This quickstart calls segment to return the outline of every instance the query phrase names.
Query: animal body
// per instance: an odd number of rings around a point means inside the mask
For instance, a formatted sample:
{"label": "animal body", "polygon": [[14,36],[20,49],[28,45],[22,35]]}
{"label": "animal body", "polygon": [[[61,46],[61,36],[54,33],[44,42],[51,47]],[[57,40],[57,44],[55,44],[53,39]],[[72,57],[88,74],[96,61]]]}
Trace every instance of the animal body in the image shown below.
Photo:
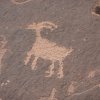
{"label": "animal body", "polygon": [[27,29],[31,29],[36,31],[36,40],[32,47],[32,49],[27,53],[27,57],[24,62],[25,62],[25,65],[27,65],[30,60],[31,56],[34,55],[35,57],[34,61],[32,63],[32,70],[35,70],[37,68],[36,64],[39,57],[44,58],[42,59],[47,59],[52,61],[52,64],[50,66],[48,71],[45,72],[49,75],[46,75],[46,77],[51,77],[54,73],[54,63],[57,61],[59,61],[59,70],[57,74],[58,79],[59,78],[62,78],[64,76],[63,73],[63,62],[64,58],[70,54],[73,50],[72,48],[67,49],[64,47],[57,46],[57,44],[53,42],[51,42],[48,40],[41,37],[41,32],[43,29],[44,28],[50,29],[52,31],[57,28],[57,25],[54,24],[50,22],[46,21],[47,22],[36,23],[38,24],[34,23],[33,24],[28,26]]}

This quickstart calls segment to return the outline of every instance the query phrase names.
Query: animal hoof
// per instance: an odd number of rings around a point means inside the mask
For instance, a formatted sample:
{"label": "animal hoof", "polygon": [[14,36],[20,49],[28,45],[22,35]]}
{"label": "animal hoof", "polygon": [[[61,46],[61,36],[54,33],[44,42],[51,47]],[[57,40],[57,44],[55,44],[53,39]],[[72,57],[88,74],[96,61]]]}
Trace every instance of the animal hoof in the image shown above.
{"label": "animal hoof", "polygon": [[32,70],[37,70],[37,66],[32,66]]}
{"label": "animal hoof", "polygon": [[58,73],[57,76],[57,78],[63,78],[63,75]]}
{"label": "animal hoof", "polygon": [[49,72],[51,71],[47,71],[45,72],[46,76],[44,77],[50,77],[54,74]]}

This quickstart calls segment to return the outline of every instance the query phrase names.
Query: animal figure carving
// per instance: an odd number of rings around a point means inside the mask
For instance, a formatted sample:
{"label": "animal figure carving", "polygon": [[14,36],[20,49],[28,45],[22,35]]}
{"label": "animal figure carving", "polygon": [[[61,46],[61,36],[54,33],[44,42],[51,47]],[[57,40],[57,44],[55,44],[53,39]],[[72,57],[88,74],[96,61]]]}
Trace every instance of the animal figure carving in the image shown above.
{"label": "animal figure carving", "polygon": [[39,57],[43,58],[44,59],[48,59],[52,61],[52,64],[50,66],[48,71],[45,72],[49,75],[46,75],[46,77],[51,77],[54,73],[54,63],[57,61],[59,61],[59,69],[57,74],[58,78],[63,78],[64,74],[63,73],[63,61],[66,56],[70,55],[70,53],[74,50],[71,48],[67,49],[64,47],[60,47],[56,45],[58,44],[48,41],[50,40],[45,39],[41,37],[41,34],[40,34],[43,29],[43,28],[50,29],[52,31],[57,28],[57,25],[54,24],[50,22],[46,21],[47,22],[43,22],[36,24],[37,23],[33,23],[33,24],[28,26],[26,29],[31,29],[36,31],[36,40],[32,47],[32,48],[27,54],[27,56],[25,60],[24,61],[26,66],[30,60],[31,56],[34,55],[35,57],[34,61],[32,63],[32,70],[35,70],[37,68],[36,64]]}
{"label": "animal figure carving", "polygon": [[49,97],[42,97],[38,100],[57,100],[59,99],[55,98],[55,93],[58,91],[54,88],[53,88]]}

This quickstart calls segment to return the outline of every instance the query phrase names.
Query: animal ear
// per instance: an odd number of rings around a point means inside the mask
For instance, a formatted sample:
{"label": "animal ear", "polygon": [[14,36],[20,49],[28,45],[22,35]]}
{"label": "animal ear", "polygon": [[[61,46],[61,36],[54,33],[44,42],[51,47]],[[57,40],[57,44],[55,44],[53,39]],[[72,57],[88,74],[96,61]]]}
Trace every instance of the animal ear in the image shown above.
{"label": "animal ear", "polygon": [[33,29],[33,25],[29,25],[25,28],[28,29]]}
{"label": "animal ear", "polygon": [[28,25],[23,28],[27,29],[34,29],[35,25],[35,23]]}
{"label": "animal ear", "polygon": [[57,28],[57,25],[51,22],[47,21],[48,22],[44,22],[44,23],[53,27]]}

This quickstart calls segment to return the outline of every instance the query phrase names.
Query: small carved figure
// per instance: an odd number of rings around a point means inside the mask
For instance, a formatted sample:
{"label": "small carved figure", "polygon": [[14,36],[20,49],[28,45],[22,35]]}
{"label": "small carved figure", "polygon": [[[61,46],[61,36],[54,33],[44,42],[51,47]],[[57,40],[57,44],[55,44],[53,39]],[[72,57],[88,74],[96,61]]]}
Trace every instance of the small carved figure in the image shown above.
{"label": "small carved figure", "polygon": [[32,47],[32,48],[27,54],[27,56],[25,60],[24,61],[26,66],[30,60],[31,56],[34,55],[35,57],[34,61],[32,63],[32,70],[35,70],[37,68],[36,64],[39,57],[44,58],[42,59],[47,59],[52,61],[52,65],[51,63],[49,70],[45,72],[49,75],[46,75],[46,77],[51,77],[54,73],[54,63],[57,61],[59,61],[59,70],[57,76],[58,74],[58,78],[63,78],[64,74],[63,76],[63,61],[66,56],[70,55],[70,53],[74,50],[71,48],[65,49],[67,48],[63,47],[57,46],[57,44],[53,42],[50,42],[49,40],[42,38],[40,32],[44,29],[42,28],[50,29],[52,31],[57,28],[57,25],[54,24],[50,22],[46,21],[47,22],[43,22],[36,24],[38,23],[33,23],[33,24],[28,26],[26,29],[31,29],[36,31],[36,40]]}

